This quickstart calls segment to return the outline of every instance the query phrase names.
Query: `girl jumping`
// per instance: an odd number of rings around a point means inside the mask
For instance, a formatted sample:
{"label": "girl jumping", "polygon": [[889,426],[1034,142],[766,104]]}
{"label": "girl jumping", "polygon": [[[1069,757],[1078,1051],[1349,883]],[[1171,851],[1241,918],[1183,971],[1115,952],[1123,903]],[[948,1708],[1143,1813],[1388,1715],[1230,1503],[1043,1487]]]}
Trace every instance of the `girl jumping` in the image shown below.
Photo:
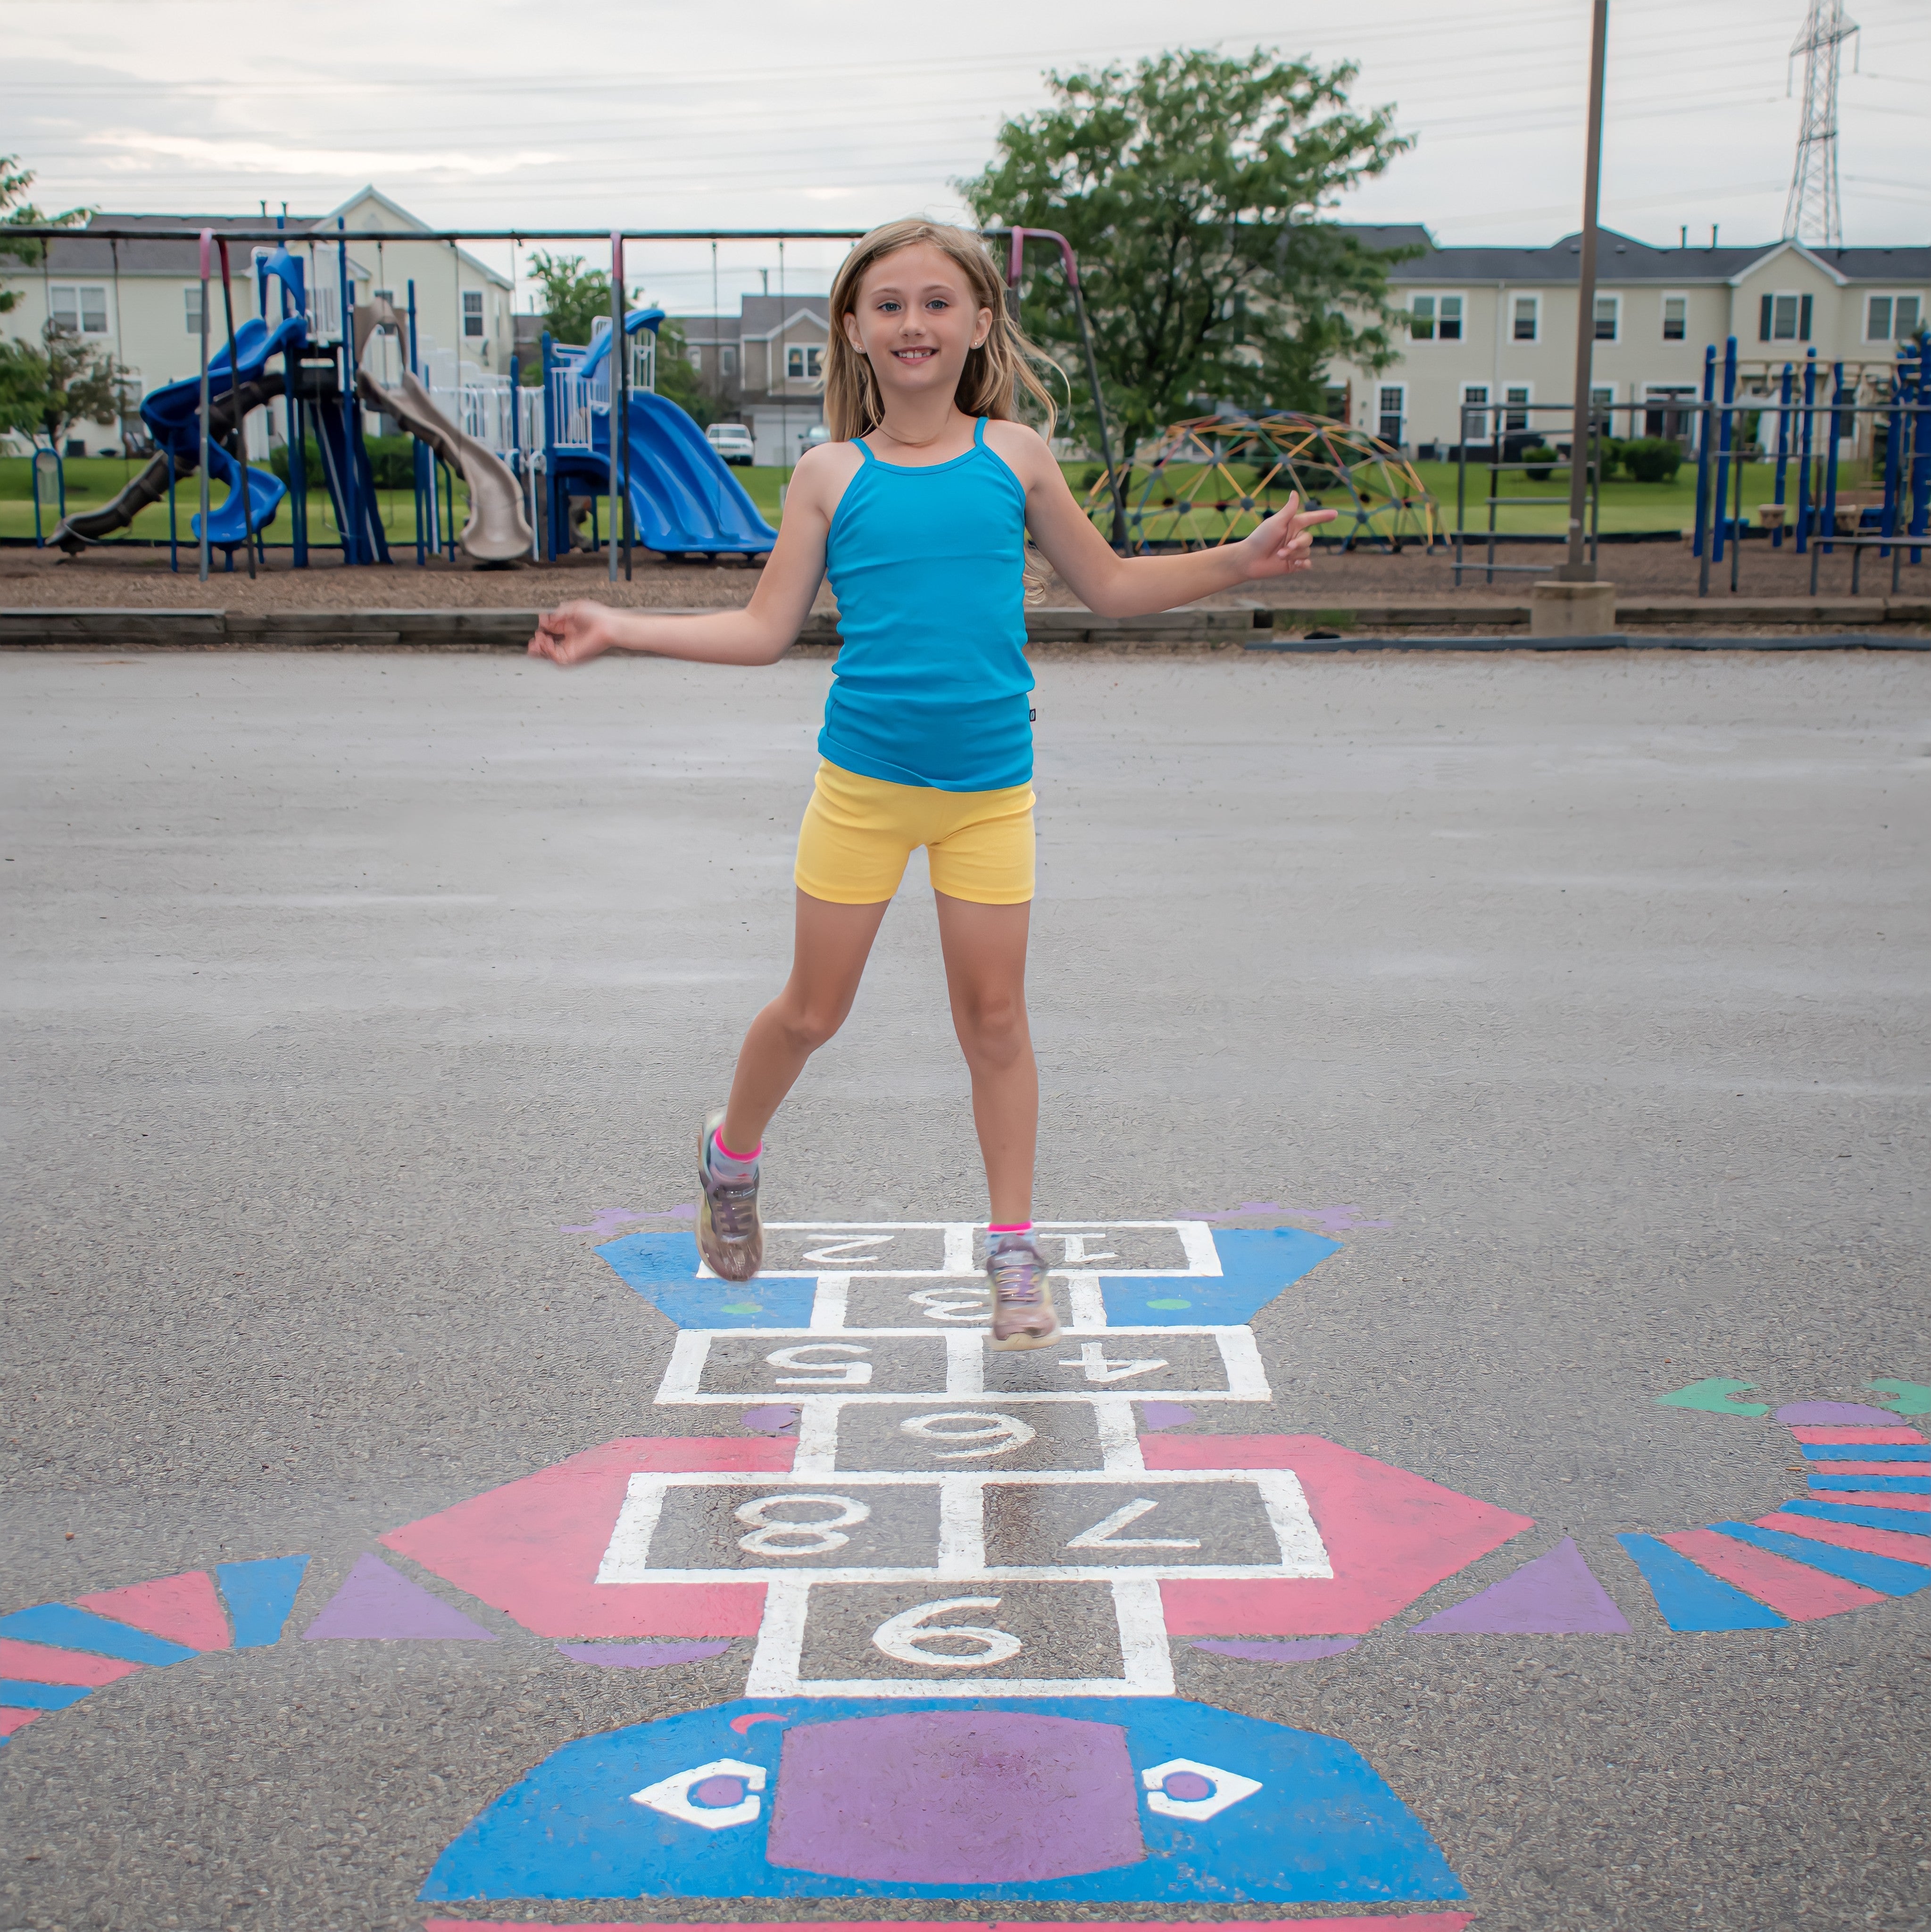
{"label": "girl jumping", "polygon": [[748,1280],[763,1258],[757,1201],[763,1131],[814,1052],[841,1026],[912,849],[927,848],[953,1022],[970,1072],[973,1114],[989,1187],[988,1274],[994,1348],[1037,1348],[1058,1338],[1046,1262],[1031,1232],[1039,1089],[1024,991],[1034,870],[1033,754],[1023,579],[1026,533],[1088,608],[1108,617],[1147,614],[1311,565],[1312,529],[1335,513],[1301,511],[1297,496],[1241,542],[1165,557],[1117,557],[1075,500],[1045,439],[1012,416],[1022,387],[1052,424],[1053,404],[1030,365],[1036,353],[1008,316],[998,270],[980,238],[967,230],[913,218],[883,225],[860,241],[838,272],[831,295],[824,404],[833,441],[807,450],[793,474],[778,540],[748,607],[703,616],[655,616],[574,601],[541,618],[529,652],[568,668],[614,649],[746,667],[775,662],[794,641],[827,572],[838,602],[841,640],[796,852],[794,960],[787,985],[751,1023],[725,1107],[705,1122],[698,1148],[700,1251],[718,1276]]}

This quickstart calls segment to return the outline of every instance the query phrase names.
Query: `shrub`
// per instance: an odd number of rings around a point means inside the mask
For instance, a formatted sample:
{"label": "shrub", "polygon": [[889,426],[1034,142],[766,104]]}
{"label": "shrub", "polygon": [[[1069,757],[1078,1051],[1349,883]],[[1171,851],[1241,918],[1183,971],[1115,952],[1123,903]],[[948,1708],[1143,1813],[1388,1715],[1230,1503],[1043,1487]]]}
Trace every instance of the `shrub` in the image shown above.
{"label": "shrub", "polygon": [[1553,464],[1557,459],[1557,451],[1545,445],[1538,445],[1523,448],[1520,458],[1530,466],[1525,471],[1528,479],[1537,482],[1546,482],[1551,479]]}
{"label": "shrub", "polygon": [[[365,436],[375,485],[382,489],[409,489],[413,486],[415,438],[405,434],[392,436]],[[326,476],[321,453],[315,439],[308,436],[304,442],[304,476],[306,487],[311,493],[326,490]],[[283,443],[271,451],[270,466],[276,476],[286,482],[290,467],[288,446]]]}
{"label": "shrub", "polygon": [[1622,446],[1622,461],[1635,481],[1648,483],[1667,483],[1673,482],[1684,461],[1684,452],[1674,440],[1666,438],[1642,438],[1628,442]]}

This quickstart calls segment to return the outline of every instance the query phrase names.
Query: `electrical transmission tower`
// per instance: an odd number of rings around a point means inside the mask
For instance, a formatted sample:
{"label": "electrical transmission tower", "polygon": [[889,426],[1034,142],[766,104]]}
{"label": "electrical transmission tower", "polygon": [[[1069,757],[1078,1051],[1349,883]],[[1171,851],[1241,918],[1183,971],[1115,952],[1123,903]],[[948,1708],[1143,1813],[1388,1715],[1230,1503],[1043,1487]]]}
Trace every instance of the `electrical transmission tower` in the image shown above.
{"label": "electrical transmission tower", "polygon": [[1810,0],[1805,26],[1789,52],[1792,62],[1801,53],[1804,58],[1804,106],[1793,176],[1784,222],[1784,236],[1827,248],[1843,246],[1838,157],[1838,103],[1841,46],[1860,29],[1847,16],[1842,0]]}

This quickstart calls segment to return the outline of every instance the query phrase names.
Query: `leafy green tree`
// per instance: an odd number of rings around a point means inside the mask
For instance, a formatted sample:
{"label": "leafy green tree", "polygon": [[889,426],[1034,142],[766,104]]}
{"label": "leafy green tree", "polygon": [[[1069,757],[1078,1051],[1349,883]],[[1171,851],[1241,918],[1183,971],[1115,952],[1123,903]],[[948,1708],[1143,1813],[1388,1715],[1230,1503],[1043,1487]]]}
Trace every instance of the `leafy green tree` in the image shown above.
{"label": "leafy green tree", "polygon": [[555,256],[541,250],[532,252],[529,270],[541,288],[546,325],[559,344],[588,345],[596,319],[610,316],[612,287],[607,271],[585,271],[582,256]]}
{"label": "leafy green tree", "polygon": [[[76,208],[50,217],[22,198],[34,179],[33,172],[20,168],[17,156],[0,155],[0,228],[47,225],[74,227],[84,223],[94,211]],[[27,238],[9,238],[0,231],[0,273],[4,273],[7,260],[28,266],[38,266],[43,255],[43,243]],[[19,291],[0,289],[0,314],[10,311],[21,299]]]}
{"label": "leafy green tree", "polygon": [[656,361],[656,390],[685,410],[701,426],[708,426],[718,415],[717,400],[709,393],[698,370],[690,362],[688,344],[679,323],[667,317],[660,327]]}
{"label": "leafy green tree", "polygon": [[114,358],[49,320],[43,332],[43,347],[19,340],[0,340],[0,430],[44,437],[55,448],[69,429],[79,422],[118,423],[136,406],[135,387],[130,374]]}
{"label": "leafy green tree", "polygon": [[[1129,450],[1169,422],[1223,404],[1246,410],[1322,408],[1330,364],[1341,358],[1373,370],[1393,362],[1398,313],[1387,303],[1386,267],[1398,256],[1372,250],[1335,224],[1330,213],[1344,193],[1384,170],[1411,143],[1392,133],[1392,109],[1358,112],[1348,98],[1357,69],[1345,63],[1325,68],[1259,49],[1242,58],[1201,50],[1171,51],[1123,68],[1047,76],[1054,100],[1042,111],[1005,123],[987,169],[958,186],[982,223],[1057,230],[1075,247],[1108,409]],[[1098,446],[1079,356],[1078,321],[1063,273],[1033,245],[1022,314],[1027,330],[1066,363],[1076,424]]]}

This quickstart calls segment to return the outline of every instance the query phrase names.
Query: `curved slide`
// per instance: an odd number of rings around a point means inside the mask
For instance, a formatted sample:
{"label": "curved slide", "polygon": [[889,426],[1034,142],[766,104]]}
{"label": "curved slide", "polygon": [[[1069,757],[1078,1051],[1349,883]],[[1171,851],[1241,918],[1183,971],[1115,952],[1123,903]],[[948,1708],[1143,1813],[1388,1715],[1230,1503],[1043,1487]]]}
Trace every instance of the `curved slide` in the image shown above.
{"label": "curved slide", "polygon": [[667,398],[640,389],[629,396],[629,494],[637,542],[659,553],[761,554],[770,551],[777,538],[744,488],[715,452],[692,418]]}

